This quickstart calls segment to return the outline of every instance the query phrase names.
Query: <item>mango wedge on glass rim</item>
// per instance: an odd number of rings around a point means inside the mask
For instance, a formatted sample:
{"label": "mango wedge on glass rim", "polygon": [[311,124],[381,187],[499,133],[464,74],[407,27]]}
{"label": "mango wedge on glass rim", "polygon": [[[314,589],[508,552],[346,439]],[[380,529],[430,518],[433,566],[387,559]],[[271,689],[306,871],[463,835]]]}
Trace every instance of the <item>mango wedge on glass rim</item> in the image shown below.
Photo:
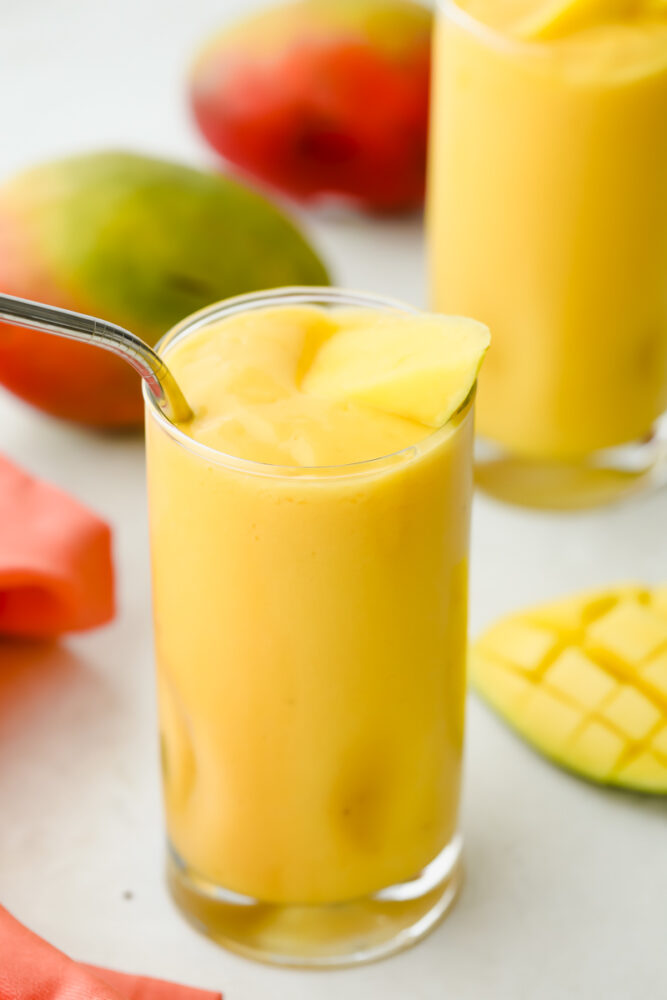
{"label": "mango wedge on glass rim", "polygon": [[475,382],[490,341],[489,328],[474,320],[462,317],[427,315],[415,320],[410,338],[406,340],[406,316],[401,314],[379,313],[371,320],[361,313],[357,323],[351,310],[343,314],[346,324],[320,346],[301,387],[304,392],[333,400],[353,402],[434,428],[442,427],[466,401]]}
{"label": "mango wedge on glass rim", "polygon": [[590,780],[648,793],[667,794],[667,586],[650,588],[629,584],[603,590],[587,592],[508,616],[486,630],[470,649],[470,678],[478,693],[529,743],[559,764]]}

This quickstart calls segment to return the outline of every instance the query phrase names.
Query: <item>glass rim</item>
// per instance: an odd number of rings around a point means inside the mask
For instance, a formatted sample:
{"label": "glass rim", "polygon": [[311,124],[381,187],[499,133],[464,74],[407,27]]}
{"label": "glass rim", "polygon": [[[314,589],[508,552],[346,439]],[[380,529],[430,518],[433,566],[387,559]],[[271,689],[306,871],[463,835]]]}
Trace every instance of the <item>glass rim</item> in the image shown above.
{"label": "glass rim", "polygon": [[553,43],[548,40],[533,40],[514,37],[505,33],[502,29],[491,26],[480,20],[460,6],[455,0],[435,0],[438,12],[442,12],[454,23],[486,44],[494,47],[511,51],[546,55],[553,50]]}
{"label": "glass rim", "polygon": [[[394,452],[354,462],[317,466],[284,465],[258,462],[225,452],[192,438],[166,417],[146,382],[141,383],[146,411],[173,440],[187,451],[211,463],[248,474],[272,478],[321,480],[331,478],[344,478],[371,474],[387,465],[411,461],[435,447],[470,415],[477,385],[476,379],[465,400],[442,426],[430,431],[421,439]],[[169,348],[202,328],[226,317],[272,305],[344,305],[372,309],[394,310],[417,316],[422,310],[391,297],[326,286],[288,286],[238,295],[212,304],[186,317],[164,334],[154,349],[167,359]]]}

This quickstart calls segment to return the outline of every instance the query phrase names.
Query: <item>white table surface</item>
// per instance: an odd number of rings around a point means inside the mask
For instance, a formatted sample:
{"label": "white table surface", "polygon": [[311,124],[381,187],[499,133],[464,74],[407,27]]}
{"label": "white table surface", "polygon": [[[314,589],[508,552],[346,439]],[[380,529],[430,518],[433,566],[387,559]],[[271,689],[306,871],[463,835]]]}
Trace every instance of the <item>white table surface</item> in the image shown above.
{"label": "white table surface", "polygon": [[[325,974],[270,970],[227,954],[189,928],[170,904],[162,880],[163,849],[157,763],[142,444],[139,440],[98,436],[49,420],[3,393],[0,397],[0,448],[31,470],[71,491],[113,522],[120,607],[114,625],[49,649],[0,644],[0,900],[24,922],[75,958],[224,990],[229,1000],[303,1000],[309,998],[452,1000],[656,1000],[667,995],[667,810],[664,802],[599,790],[562,773],[532,753],[472,698],[470,702],[464,823],[469,878],[454,913],[428,940],[407,954],[358,970]],[[0,0],[0,175],[37,160],[96,145],[132,147],[204,164],[210,157],[187,118],[182,80],[189,54],[210,29],[250,4],[247,0]],[[590,514],[552,515],[514,510],[477,497],[473,528],[472,631],[508,610],[572,589],[626,578],[667,579],[666,493]],[[420,305],[425,302],[422,236],[418,221],[384,222],[319,216],[307,222],[342,284],[396,295]]]}

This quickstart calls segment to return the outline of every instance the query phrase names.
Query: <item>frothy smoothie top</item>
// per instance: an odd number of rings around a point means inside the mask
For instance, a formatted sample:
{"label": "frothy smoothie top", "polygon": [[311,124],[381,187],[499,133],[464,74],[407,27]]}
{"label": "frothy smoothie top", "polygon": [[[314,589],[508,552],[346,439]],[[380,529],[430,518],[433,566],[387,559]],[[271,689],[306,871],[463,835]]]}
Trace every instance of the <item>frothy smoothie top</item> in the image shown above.
{"label": "frothy smoothie top", "polygon": [[596,78],[634,76],[667,70],[667,0],[455,0],[456,4],[480,22],[518,41],[549,43],[555,57],[571,62],[579,74]]}
{"label": "frothy smoothie top", "polygon": [[457,5],[466,10],[479,21],[518,37],[541,39],[545,40],[570,37],[583,31],[606,26],[658,25],[667,19],[667,0],[457,0]]}
{"label": "frothy smoothie top", "polygon": [[189,436],[223,453],[261,463],[302,467],[330,466],[374,459],[403,449],[423,440],[464,404],[474,384],[490,336],[485,327],[471,320],[358,309],[326,309],[303,306],[255,309],[225,319],[197,331],[168,349],[169,364],[195,412],[194,420],[182,428]]}

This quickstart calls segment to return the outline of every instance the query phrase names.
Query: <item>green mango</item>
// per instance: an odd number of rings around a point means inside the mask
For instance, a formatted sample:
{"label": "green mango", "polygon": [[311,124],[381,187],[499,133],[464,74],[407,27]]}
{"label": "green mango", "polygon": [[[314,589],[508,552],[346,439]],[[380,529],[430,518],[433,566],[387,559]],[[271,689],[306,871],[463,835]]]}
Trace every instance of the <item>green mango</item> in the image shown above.
{"label": "green mango", "polygon": [[[102,152],[64,159],[28,170],[0,189],[0,287],[3,291],[92,314],[123,325],[153,345],[175,323],[206,305],[246,292],[289,285],[328,285],[327,269],[294,223],[262,195],[233,179],[174,163],[128,153]],[[0,324],[0,382],[26,400],[57,416],[94,425],[121,426],[141,423],[142,405],[137,376],[122,361],[98,349],[38,333]]]}

